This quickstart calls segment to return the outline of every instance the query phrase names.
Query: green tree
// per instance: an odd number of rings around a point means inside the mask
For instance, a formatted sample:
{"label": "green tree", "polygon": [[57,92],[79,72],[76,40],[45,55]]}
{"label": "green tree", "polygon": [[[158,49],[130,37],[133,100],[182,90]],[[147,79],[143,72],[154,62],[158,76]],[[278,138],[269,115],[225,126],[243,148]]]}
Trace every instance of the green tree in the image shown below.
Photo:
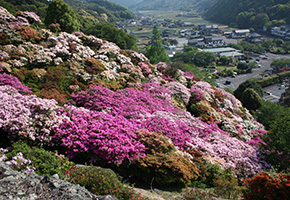
{"label": "green tree", "polygon": [[279,118],[282,115],[288,113],[290,113],[289,108],[287,108],[276,103],[273,103],[269,101],[262,101],[261,103],[261,107],[255,112],[253,113],[258,122],[262,123],[268,131],[270,128],[270,123],[275,120]]}
{"label": "green tree", "polygon": [[257,94],[261,97],[263,97],[263,90],[261,86],[255,81],[257,80],[250,79],[240,84],[239,86],[234,92],[235,97],[239,99],[240,100],[242,99],[243,93],[247,88],[251,88],[255,90]]}
{"label": "green tree", "polygon": [[230,61],[231,63],[231,58],[230,58],[226,56],[221,56],[220,61],[222,65],[229,65]]}
{"label": "green tree", "polygon": [[196,53],[193,58],[193,63],[197,66],[201,67],[205,67],[209,65],[214,61],[215,61],[217,57],[213,54],[214,53],[209,52],[200,51]]}
{"label": "green tree", "polygon": [[155,64],[161,61],[165,62],[170,60],[162,44],[162,42],[160,34],[158,30],[157,26],[154,26],[153,31],[153,35],[151,39],[151,45],[147,46],[146,51],[146,55],[150,60],[152,64]]}
{"label": "green tree", "polygon": [[281,58],[283,59],[273,59],[275,60],[271,63],[271,67],[275,70],[277,70],[285,67],[289,65],[290,63],[290,59],[286,58]]}
{"label": "green tree", "polygon": [[113,42],[118,45],[121,49],[128,49],[137,50],[136,38],[135,37],[124,32],[123,30],[115,28],[112,24],[103,24],[99,23],[89,27],[89,28],[84,31],[85,33],[89,35],[93,35],[99,38],[109,41]]}
{"label": "green tree", "polygon": [[75,13],[71,7],[66,4],[63,0],[52,0],[49,5],[47,9],[47,11],[45,19],[45,23],[47,26],[53,23],[59,23],[61,27],[62,31],[65,31],[70,33],[75,31],[79,30],[80,26],[79,22],[78,22],[76,13]]}
{"label": "green tree", "polygon": [[243,62],[239,62],[237,66],[237,69],[244,70],[248,69],[248,64]]}
{"label": "green tree", "polygon": [[290,142],[289,144],[290,138],[290,116],[289,111],[288,113],[284,113],[279,115],[275,120],[270,123],[270,131],[263,137],[262,138],[266,145],[263,145],[262,148],[264,151],[266,155],[267,161],[273,166],[280,171],[285,170],[289,170],[290,162]]}
{"label": "green tree", "polygon": [[241,101],[244,106],[249,110],[254,110],[258,109],[261,105],[262,98],[257,93],[253,88],[248,88],[243,92],[242,96]]}
{"label": "green tree", "polygon": [[282,92],[281,98],[280,96],[279,102],[282,106],[283,105],[290,107],[290,90],[288,87],[283,94]]}

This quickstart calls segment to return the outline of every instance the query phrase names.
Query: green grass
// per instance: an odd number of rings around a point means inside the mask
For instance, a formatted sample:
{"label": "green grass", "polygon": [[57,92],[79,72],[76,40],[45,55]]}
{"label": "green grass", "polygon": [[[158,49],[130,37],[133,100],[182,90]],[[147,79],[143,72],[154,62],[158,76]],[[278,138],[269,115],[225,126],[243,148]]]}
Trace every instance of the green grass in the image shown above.
{"label": "green grass", "polygon": [[235,68],[237,67],[227,66],[216,66],[217,71],[218,70],[222,70],[221,71],[226,69],[231,70],[237,69]]}

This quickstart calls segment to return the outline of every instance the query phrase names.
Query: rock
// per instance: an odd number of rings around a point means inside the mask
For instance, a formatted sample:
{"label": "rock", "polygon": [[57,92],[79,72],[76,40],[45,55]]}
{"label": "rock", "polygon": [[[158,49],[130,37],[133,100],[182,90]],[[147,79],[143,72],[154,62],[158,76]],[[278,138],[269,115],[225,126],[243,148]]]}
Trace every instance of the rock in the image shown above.
{"label": "rock", "polygon": [[99,196],[91,193],[85,188],[78,185],[72,184],[63,180],[60,180],[57,176],[49,177],[42,177],[37,175],[33,172],[28,175],[16,171],[11,168],[3,162],[1,160],[0,165],[0,199],[14,199],[25,200],[32,199],[30,200],[39,199],[49,199],[58,200],[62,199],[73,200],[117,200],[117,198],[111,195]]}

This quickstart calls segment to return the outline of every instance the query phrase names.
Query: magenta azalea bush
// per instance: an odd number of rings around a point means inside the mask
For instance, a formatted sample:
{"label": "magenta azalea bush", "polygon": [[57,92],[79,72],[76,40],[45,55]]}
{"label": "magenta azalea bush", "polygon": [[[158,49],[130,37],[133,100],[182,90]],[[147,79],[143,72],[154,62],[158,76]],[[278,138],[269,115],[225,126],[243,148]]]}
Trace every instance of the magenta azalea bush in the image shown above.
{"label": "magenta azalea bush", "polygon": [[17,77],[4,73],[0,74],[0,86],[4,86],[7,85],[11,86],[16,89],[16,90],[22,94],[31,94],[31,92],[29,88],[25,85],[21,83]]}
{"label": "magenta azalea bush", "polygon": [[[76,94],[72,95],[76,105],[83,106],[88,109],[97,111],[101,111],[114,116],[122,116],[130,122],[140,129],[144,129],[162,134],[171,139],[173,143],[181,149],[193,148],[205,154],[210,156],[225,167],[233,167],[240,176],[253,174],[269,166],[264,162],[262,157],[257,149],[244,142],[232,137],[227,133],[219,128],[216,124],[210,124],[203,122],[198,118],[193,117],[189,112],[179,110],[171,106],[169,101],[170,93],[167,88],[152,83],[150,84],[143,84],[143,90],[138,90],[133,88],[120,90],[113,92],[105,88],[97,86],[91,88],[86,91],[82,91]],[[193,89],[194,92],[199,89]]]}
{"label": "magenta azalea bush", "polygon": [[[42,99],[32,95],[24,95],[26,90],[11,76],[2,73],[5,86],[0,86],[0,128],[8,133],[10,137],[20,137],[30,139],[41,144],[63,146],[66,150],[67,155],[71,158],[86,153],[91,157],[91,162],[101,158],[113,163],[120,164],[126,160],[133,160],[145,156],[145,146],[139,142],[137,131],[142,130],[147,130],[166,136],[178,147],[182,150],[195,149],[224,167],[233,167],[239,177],[249,176],[269,166],[263,159],[258,149],[250,145],[234,137],[219,128],[217,124],[204,122],[199,118],[192,116],[189,112],[177,109],[170,104],[172,98],[180,97],[186,103],[189,97],[189,90],[179,84],[169,83],[167,88],[156,83],[138,84],[132,84],[130,88],[119,90],[114,92],[104,87],[94,86],[85,91],[81,91],[72,95],[72,102],[78,107],[72,106],[59,107],[55,100]],[[209,88],[207,83],[198,83],[191,90],[191,94],[200,94],[199,98],[209,98],[204,93],[215,95],[214,88]],[[253,123],[252,136],[256,138],[265,133],[261,130],[253,129],[262,125]],[[230,106],[238,106],[238,102],[230,98]],[[237,121],[241,119],[237,114]]]}
{"label": "magenta azalea bush", "polygon": [[55,130],[54,140],[60,142],[60,144],[68,149],[67,154],[70,159],[77,155],[85,152],[91,155],[92,161],[96,160],[99,157],[118,164],[123,162],[126,158],[130,160],[144,156],[145,146],[140,143],[136,134],[134,133],[138,130],[137,126],[132,123],[122,116],[121,115],[113,116],[102,112],[92,111],[82,108],[78,108],[72,106],[63,108],[62,114],[68,116],[68,119],[57,128]]}

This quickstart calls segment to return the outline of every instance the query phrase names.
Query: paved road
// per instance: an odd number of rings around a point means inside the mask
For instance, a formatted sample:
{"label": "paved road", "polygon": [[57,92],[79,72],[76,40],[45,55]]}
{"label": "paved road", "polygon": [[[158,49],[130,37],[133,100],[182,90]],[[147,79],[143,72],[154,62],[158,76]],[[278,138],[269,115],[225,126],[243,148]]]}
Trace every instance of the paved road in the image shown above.
{"label": "paved road", "polygon": [[[286,58],[290,58],[290,55],[279,55],[268,53],[266,54],[268,58],[267,60],[260,60],[261,68],[259,68],[253,69],[253,73],[247,74],[237,75],[236,78],[226,77],[228,78],[220,78],[215,82],[219,83],[221,88],[230,88],[228,89],[235,90],[242,83],[248,79],[253,77],[254,78],[261,78],[261,73],[268,69],[271,69],[270,65],[274,59]],[[279,99],[281,95],[285,90],[286,89],[279,90],[280,85],[275,85],[264,88],[264,90],[271,93],[271,95],[265,95],[264,99],[268,100],[272,102],[278,102]],[[226,80],[230,80],[232,84],[226,85],[225,83]],[[255,55],[251,61],[254,61],[257,57],[258,59],[258,55]]]}

